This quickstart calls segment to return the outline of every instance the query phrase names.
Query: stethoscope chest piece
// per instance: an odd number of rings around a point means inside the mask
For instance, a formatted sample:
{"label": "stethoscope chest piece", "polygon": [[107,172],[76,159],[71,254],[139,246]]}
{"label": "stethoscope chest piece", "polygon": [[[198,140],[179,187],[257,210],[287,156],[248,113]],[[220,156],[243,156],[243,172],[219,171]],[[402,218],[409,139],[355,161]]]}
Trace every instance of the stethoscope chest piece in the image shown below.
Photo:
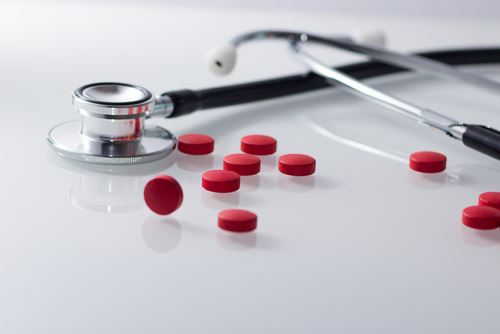
{"label": "stethoscope chest piece", "polygon": [[172,133],[162,127],[155,125],[145,124],[146,116],[154,109],[155,99],[149,91],[139,86],[120,83],[95,83],[78,88],[73,94],[73,105],[80,114],[81,119],[61,123],[53,127],[48,134],[48,141],[57,153],[63,157],[84,162],[119,165],[151,162],[168,156],[175,148],[176,140]]}

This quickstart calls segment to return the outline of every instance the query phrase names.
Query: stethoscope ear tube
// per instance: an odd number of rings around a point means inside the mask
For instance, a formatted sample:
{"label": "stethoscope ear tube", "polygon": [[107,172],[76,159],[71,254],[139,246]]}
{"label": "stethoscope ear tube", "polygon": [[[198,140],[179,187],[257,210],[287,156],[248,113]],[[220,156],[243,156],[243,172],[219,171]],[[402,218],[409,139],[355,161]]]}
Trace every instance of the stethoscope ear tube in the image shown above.
{"label": "stethoscope ear tube", "polygon": [[[186,89],[166,92],[160,95],[169,98],[173,104],[173,109],[166,117],[172,118],[188,114],[197,110],[217,108],[255,102],[298,94],[316,90],[324,88],[331,87],[324,79],[325,78],[310,72],[305,74],[300,74],[283,77],[240,84],[196,90],[190,90]],[[359,69],[356,75],[363,76],[365,72]],[[366,74],[368,77],[375,74],[371,71]]]}
{"label": "stethoscope ear tube", "polygon": [[[282,97],[308,92],[331,87],[330,83],[321,76],[311,72],[299,74],[239,84],[206,89],[169,91],[159,95],[171,100],[174,104],[162,115],[166,117],[178,117],[199,110],[224,107]],[[418,57],[423,57],[450,65],[467,65],[496,64],[500,62],[500,48],[484,49],[473,49],[442,51],[437,51],[417,54]],[[382,63],[377,61],[367,61],[359,63],[337,67],[336,70],[360,80],[399,73],[409,71],[409,69]]]}
{"label": "stethoscope ear tube", "polygon": [[304,51],[300,47],[300,41],[290,41],[291,49],[302,62],[313,72],[320,75],[356,95],[387,107],[391,110],[418,121],[423,124],[433,127],[442,131],[455,139],[461,139],[466,146],[497,159],[500,159],[500,132],[492,128],[482,125],[467,125],[434,111],[407,102],[378,90],[359,81],[355,78],[334,69],[330,68]]}
{"label": "stethoscope ear tube", "polygon": [[467,146],[473,149],[497,159],[500,159],[500,131],[483,125],[466,125],[466,129],[462,136],[462,142]]}

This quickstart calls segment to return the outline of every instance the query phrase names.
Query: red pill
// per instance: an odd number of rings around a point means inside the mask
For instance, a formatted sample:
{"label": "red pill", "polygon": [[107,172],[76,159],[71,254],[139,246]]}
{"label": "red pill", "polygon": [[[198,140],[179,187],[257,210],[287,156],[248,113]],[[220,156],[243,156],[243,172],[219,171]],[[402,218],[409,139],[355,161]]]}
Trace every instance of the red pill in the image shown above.
{"label": "red pill", "polygon": [[409,165],[411,169],[423,173],[436,173],[444,171],[446,168],[446,164],[447,160],[446,156],[442,154],[437,152],[427,151],[421,151],[419,152],[415,152],[410,155]]}
{"label": "red pill", "polygon": [[237,232],[247,232],[255,230],[257,226],[257,215],[252,212],[246,210],[238,209],[228,209],[220,212],[218,216],[218,226],[223,229],[228,231]]}
{"label": "red pill", "polygon": [[234,171],[220,170],[212,170],[205,172],[202,176],[202,187],[207,190],[212,192],[223,193],[227,193],[237,191],[240,187],[240,175]]}
{"label": "red pill", "polygon": [[183,192],[180,185],[173,177],[166,175],[161,175],[154,178],[147,183],[144,189],[144,198],[147,205],[152,211],[160,215],[167,215],[173,212],[179,208],[183,201]]}
{"label": "red pill", "polygon": [[462,216],[462,220],[463,224],[471,228],[483,230],[494,229],[500,227],[500,210],[491,207],[485,206],[469,206],[463,210]]}
{"label": "red pill", "polygon": [[500,209],[500,192],[486,192],[479,195],[478,205],[483,206],[494,207],[492,208]]}
{"label": "red pill", "polygon": [[285,174],[293,176],[305,176],[310,175],[314,173],[316,168],[316,160],[312,157],[307,155],[301,154],[287,154],[279,157],[278,166],[279,171]]}
{"label": "red pill", "polygon": [[277,149],[277,142],[275,138],[265,135],[255,134],[253,135],[247,135],[241,139],[241,150],[246,153],[250,154],[259,155],[269,155],[275,153]]}
{"label": "red pill", "polygon": [[253,155],[245,154],[231,154],[224,157],[223,164],[223,169],[233,171],[243,176],[254,175],[260,172],[261,162],[259,158]]}
{"label": "red pill", "polygon": [[203,155],[208,154],[213,152],[214,148],[214,139],[210,136],[202,134],[185,134],[178,137],[178,150],[186,154],[195,155]]}

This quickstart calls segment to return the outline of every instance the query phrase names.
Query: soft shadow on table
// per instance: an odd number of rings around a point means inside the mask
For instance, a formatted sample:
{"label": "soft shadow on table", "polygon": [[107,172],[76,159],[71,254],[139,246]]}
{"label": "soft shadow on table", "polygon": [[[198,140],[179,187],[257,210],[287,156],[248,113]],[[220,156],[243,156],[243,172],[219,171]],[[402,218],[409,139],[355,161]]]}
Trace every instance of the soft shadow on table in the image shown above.
{"label": "soft shadow on table", "polygon": [[219,210],[231,208],[235,208],[241,206],[246,206],[250,207],[260,205],[265,202],[263,198],[257,194],[252,192],[244,191],[238,191],[230,193],[215,193],[204,190],[201,190],[201,200],[203,205],[209,208]]}
{"label": "soft shadow on table", "polygon": [[477,230],[473,229],[463,226],[461,233],[462,239],[469,245],[485,247],[498,246],[500,245],[500,229],[488,230]]}
{"label": "soft shadow on table", "polygon": [[142,234],[145,242],[152,251],[159,253],[168,253],[177,247],[180,243],[182,236],[182,231],[181,224],[175,219],[168,217],[152,216],[145,221],[142,227]]}
{"label": "soft shadow on table", "polygon": [[279,174],[278,177],[278,187],[283,190],[288,192],[295,193],[302,193],[311,191],[315,189],[324,189],[326,190],[335,188],[338,185],[331,179],[325,177],[321,175],[313,175],[298,177]]}
{"label": "soft shadow on table", "polygon": [[[247,124],[264,119],[283,118],[284,114],[288,118],[304,112],[309,109],[312,103],[316,107],[331,104],[336,96],[332,95],[332,90],[325,89],[325,90],[281,99],[270,100],[241,106],[231,107],[232,110],[225,113],[223,117],[218,117],[203,124],[192,127],[189,131],[202,133],[209,132],[215,136],[227,133],[230,129],[240,128],[242,124]],[[272,161],[263,161],[264,165],[271,165]],[[264,166],[263,170],[267,170],[268,166]]]}
{"label": "soft shadow on table", "polygon": [[182,234],[189,235],[195,235],[215,239],[221,249],[232,251],[240,251],[252,249],[257,249],[269,251],[279,247],[279,243],[277,239],[257,231],[241,233],[225,231],[214,225],[213,228],[208,226],[203,226],[186,222],[180,222],[174,218],[157,216],[150,216],[144,223],[142,227],[142,232],[143,238],[147,246],[154,252],[164,254],[170,252],[180,244],[182,238]]}
{"label": "soft shadow on table", "polygon": [[230,207],[237,207],[240,202],[240,192],[238,191],[230,193],[215,193],[207,191],[202,188],[200,196],[202,204],[206,207],[219,210]]}
{"label": "soft shadow on table", "polygon": [[217,241],[220,247],[226,250],[235,251],[242,251],[255,248],[263,250],[273,250],[280,246],[278,240],[268,235],[255,231],[242,233],[219,230],[217,233]]}
{"label": "soft shadow on table", "polygon": [[277,165],[277,158],[276,154],[272,154],[274,155],[260,156],[261,164],[261,172],[269,172],[275,170]]}
{"label": "soft shadow on table", "polygon": [[176,163],[178,167],[184,170],[194,172],[202,172],[213,169],[215,159],[213,154],[205,155],[189,155],[181,153],[178,153]]}
{"label": "soft shadow on table", "polygon": [[420,189],[429,190],[440,189],[446,186],[469,186],[481,184],[488,180],[490,188],[494,189],[500,187],[500,172],[492,167],[483,165],[464,165],[450,165],[445,172],[432,174],[420,173],[412,170],[408,170],[408,180],[409,184],[416,188]]}
{"label": "soft shadow on table", "polygon": [[240,191],[245,192],[252,192],[257,191],[260,187],[261,180],[261,176],[259,174],[255,175],[247,176],[242,176],[241,178],[241,182]]}

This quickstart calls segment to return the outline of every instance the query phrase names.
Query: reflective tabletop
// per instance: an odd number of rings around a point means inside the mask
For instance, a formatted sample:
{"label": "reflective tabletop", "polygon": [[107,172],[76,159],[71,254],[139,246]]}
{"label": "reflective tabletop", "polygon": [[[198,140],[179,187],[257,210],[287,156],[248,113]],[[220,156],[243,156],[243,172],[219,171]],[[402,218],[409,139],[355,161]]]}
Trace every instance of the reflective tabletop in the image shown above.
{"label": "reflective tabletop", "polygon": [[[499,23],[457,21],[449,23],[385,18],[356,18],[307,13],[193,9],[158,5],[62,4],[35,4],[1,5],[0,17],[11,33],[0,35],[0,83],[3,91],[0,127],[4,141],[1,167],[0,264],[0,333],[489,333],[498,333],[498,311],[500,307],[500,230],[480,232],[464,227],[460,221],[462,208],[475,204],[481,191],[500,191],[500,163],[475,152],[440,133],[386,113],[383,109],[336,90],[327,90],[294,97],[197,113],[182,118],[149,120],[175,133],[205,133],[216,138],[216,152],[207,156],[189,156],[178,152],[161,161],[129,167],[92,165],[63,159],[52,152],[46,142],[47,131],[56,123],[79,118],[71,105],[71,91],[87,82],[112,81],[133,82],[157,92],[170,89],[200,88],[304,71],[282,44],[266,43],[250,45],[243,50],[233,77],[215,79],[204,66],[203,52],[239,32],[274,25],[335,34],[360,25],[383,26],[389,33],[389,45],[401,51],[493,44],[498,41]],[[500,127],[500,95],[422,75],[406,74],[370,80],[377,88],[463,120]],[[221,168],[224,155],[239,152],[239,138],[250,133],[272,134],[278,141],[278,154],[264,157],[261,174],[243,178],[240,192],[214,195],[201,188],[201,175],[205,170]],[[184,204],[171,216],[155,216],[144,204],[142,191],[146,181],[163,172],[177,178],[184,190]],[[217,228],[218,211],[236,207],[251,210],[259,216],[257,231],[238,235]],[[277,172],[277,156],[287,153],[306,153],[317,159],[317,174],[296,179]],[[432,149],[448,155],[448,168],[443,174],[427,175],[413,172],[407,167],[410,152]],[[463,68],[500,80],[500,65]],[[360,59],[339,53],[332,65]]]}

